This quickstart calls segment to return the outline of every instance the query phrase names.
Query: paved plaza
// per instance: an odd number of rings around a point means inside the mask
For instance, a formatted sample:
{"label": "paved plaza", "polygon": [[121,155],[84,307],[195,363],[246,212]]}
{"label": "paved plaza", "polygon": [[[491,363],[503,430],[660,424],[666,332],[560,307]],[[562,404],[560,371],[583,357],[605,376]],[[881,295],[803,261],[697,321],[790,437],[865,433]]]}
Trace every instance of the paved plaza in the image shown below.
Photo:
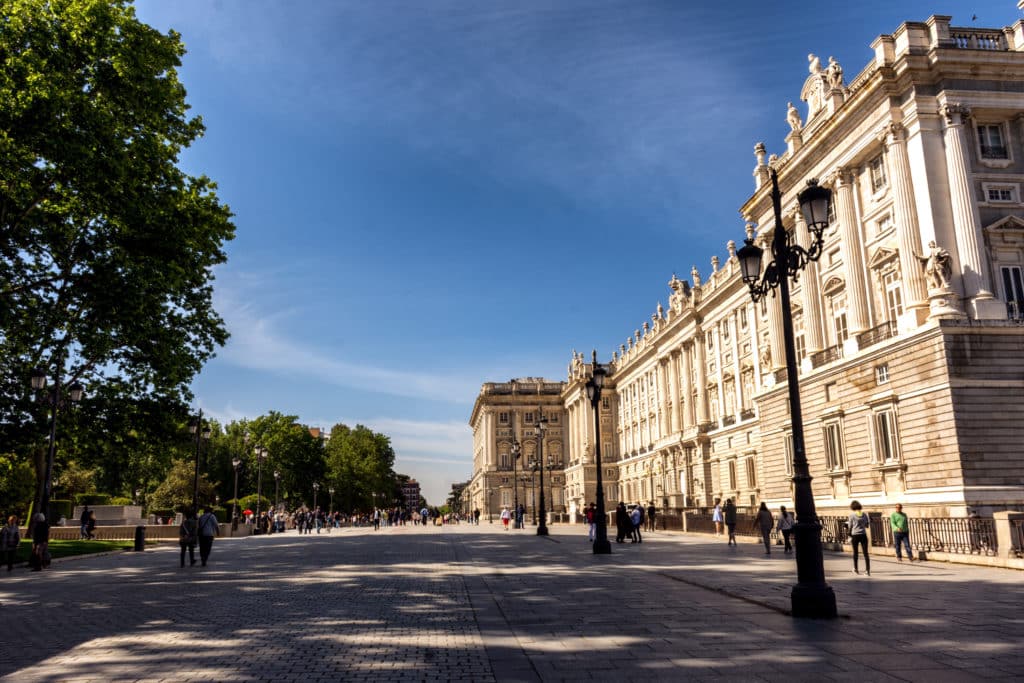
{"label": "paved plaza", "polygon": [[555,526],[547,539],[485,523],[478,526],[348,529],[327,533],[218,540],[209,567],[179,569],[176,547],[69,560],[39,575],[21,569],[0,578],[0,618],[6,643],[0,650],[0,681],[481,681],[597,680],[628,681],[903,681],[1020,680],[1024,621],[1021,572],[935,563],[899,564],[888,558],[874,558],[871,577],[853,576],[848,555],[826,554],[827,575],[836,592],[842,618],[829,622],[799,621],[785,615],[796,562],[780,553],[768,557],[752,542],[731,549],[714,537],[664,532],[646,534],[642,545],[614,545],[611,556],[593,556],[582,527]]}

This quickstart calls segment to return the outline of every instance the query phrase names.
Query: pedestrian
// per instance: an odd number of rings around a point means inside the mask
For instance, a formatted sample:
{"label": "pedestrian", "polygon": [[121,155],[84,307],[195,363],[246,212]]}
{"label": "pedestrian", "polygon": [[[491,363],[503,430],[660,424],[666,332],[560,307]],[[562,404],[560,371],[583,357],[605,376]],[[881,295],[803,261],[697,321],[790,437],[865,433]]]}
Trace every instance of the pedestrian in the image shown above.
{"label": "pedestrian", "polygon": [[590,543],[593,543],[596,537],[597,512],[595,503],[591,502],[585,512],[585,518],[589,527],[588,534]]}
{"label": "pedestrian", "polygon": [[636,504],[631,512],[630,516],[632,524],[631,542],[642,543],[642,538],[641,529],[644,519],[644,509],[641,503]]}
{"label": "pedestrian", "polygon": [[914,556],[909,541],[909,521],[907,515],[903,513],[901,504],[896,504],[895,511],[891,514],[890,519],[891,528],[895,543],[896,555],[899,562],[902,562],[902,552],[901,545],[905,546],[907,557],[910,562],[914,562]]}
{"label": "pedestrian", "polygon": [[32,567],[32,571],[38,571],[50,567],[50,554],[48,550],[48,544],[50,527],[43,512],[38,512],[33,517],[32,542],[32,554],[30,558],[30,564]]}
{"label": "pedestrian", "polygon": [[202,566],[206,566],[211,552],[214,539],[219,533],[219,524],[215,516],[208,505],[204,510],[204,514],[198,519],[198,536],[201,562]]}
{"label": "pedestrian", "polygon": [[655,529],[655,523],[656,509],[653,501],[650,501],[649,505],[647,509],[647,530],[653,532]]}
{"label": "pedestrian", "polygon": [[0,532],[0,553],[2,553],[2,561],[6,563],[8,572],[13,571],[13,566],[21,540],[20,530],[17,516],[12,515],[7,519],[7,524]]}
{"label": "pedestrian", "polygon": [[623,543],[626,535],[632,527],[632,523],[630,519],[624,502],[620,501],[616,507],[616,543]]}
{"label": "pedestrian", "polygon": [[784,539],[784,553],[789,553],[793,550],[790,539],[794,523],[793,513],[787,511],[786,506],[780,506],[780,516],[777,527]]}
{"label": "pedestrian", "polygon": [[80,539],[89,539],[88,530],[88,526],[90,511],[88,505],[84,505],[80,518]]}
{"label": "pedestrian", "polygon": [[[473,519],[475,525],[479,525],[481,513],[478,507],[473,512]],[[403,515],[403,525],[405,520]]]}
{"label": "pedestrian", "polygon": [[511,514],[507,506],[504,506],[500,514],[500,518],[506,532],[509,530],[509,522],[511,518]]}
{"label": "pedestrian", "polygon": [[95,530],[97,523],[95,511],[90,511],[88,517],[85,528],[86,532],[86,537],[90,540],[95,539]]}
{"label": "pedestrian", "polygon": [[774,525],[774,519],[766,504],[762,501],[758,512],[754,521],[754,526],[755,530],[759,530],[765,547],[765,554],[770,556],[770,535]]}
{"label": "pedestrian", "polygon": [[716,499],[713,511],[712,519],[715,525],[716,535],[722,535],[722,531],[723,517],[722,508],[720,504],[720,499]]}
{"label": "pedestrian", "polygon": [[868,550],[868,529],[870,522],[869,516],[863,512],[861,504],[855,500],[850,505],[851,511],[848,520],[850,539],[853,551],[853,574],[859,574],[858,561],[858,545],[863,549],[866,575],[870,576],[870,562]]}
{"label": "pedestrian", "polygon": [[196,562],[195,555],[195,549],[198,538],[198,524],[195,512],[191,507],[186,510],[184,518],[179,528],[180,564],[181,569],[185,566],[185,557],[187,550],[190,560],[190,566],[194,566]]}
{"label": "pedestrian", "polygon": [[735,536],[735,529],[737,521],[737,509],[731,498],[726,501],[723,512],[724,520],[728,533],[727,545],[736,547],[737,543]]}

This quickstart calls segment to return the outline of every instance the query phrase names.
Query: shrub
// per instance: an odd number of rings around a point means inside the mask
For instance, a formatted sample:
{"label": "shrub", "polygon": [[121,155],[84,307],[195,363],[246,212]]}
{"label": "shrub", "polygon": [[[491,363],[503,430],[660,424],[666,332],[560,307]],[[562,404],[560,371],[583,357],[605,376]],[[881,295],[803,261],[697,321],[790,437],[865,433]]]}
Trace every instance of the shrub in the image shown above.
{"label": "shrub", "polygon": [[128,506],[134,504],[131,498],[123,497],[119,496],[115,496],[110,498],[109,504],[117,506]]}
{"label": "shrub", "polygon": [[109,505],[111,498],[110,494],[92,493],[87,493],[83,494],[75,494],[73,498],[76,506],[82,506],[87,505],[91,506],[102,505]]}
{"label": "shrub", "polygon": [[55,523],[62,516],[66,518],[70,524],[73,512],[74,504],[72,500],[58,499],[51,499],[49,503],[52,516],[51,523]]}

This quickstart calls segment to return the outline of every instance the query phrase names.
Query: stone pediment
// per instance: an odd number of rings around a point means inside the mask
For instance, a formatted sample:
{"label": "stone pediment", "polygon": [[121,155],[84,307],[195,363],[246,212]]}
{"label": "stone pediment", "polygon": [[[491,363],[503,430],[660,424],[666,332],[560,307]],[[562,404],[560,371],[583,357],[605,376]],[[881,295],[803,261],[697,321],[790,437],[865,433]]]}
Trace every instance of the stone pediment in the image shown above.
{"label": "stone pediment", "polygon": [[983,229],[986,239],[989,243],[1018,244],[1024,242],[1024,219],[1015,215],[1009,215],[987,226]]}
{"label": "stone pediment", "polygon": [[884,246],[880,246],[873,251],[868,260],[868,265],[870,269],[875,269],[889,262],[898,257],[898,249],[894,247]]}
{"label": "stone pediment", "polygon": [[822,288],[823,293],[830,294],[843,290],[845,287],[845,283],[841,277],[833,276],[826,280]]}

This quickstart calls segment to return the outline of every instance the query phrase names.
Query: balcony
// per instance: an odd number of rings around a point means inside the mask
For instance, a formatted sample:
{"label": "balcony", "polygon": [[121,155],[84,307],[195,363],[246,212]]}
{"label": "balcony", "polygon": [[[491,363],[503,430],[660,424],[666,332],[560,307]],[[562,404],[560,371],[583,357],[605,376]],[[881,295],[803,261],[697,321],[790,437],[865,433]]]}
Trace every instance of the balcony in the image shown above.
{"label": "balcony", "polygon": [[735,424],[736,420],[736,416],[731,414],[730,415],[726,415],[721,418],[721,423],[723,427],[728,426]]}
{"label": "balcony", "polygon": [[810,355],[812,368],[817,368],[828,363],[838,360],[842,358],[842,345],[836,345]]}
{"label": "balcony", "polygon": [[896,336],[896,325],[895,321],[887,321],[858,335],[856,339],[859,349],[863,349],[871,346],[893,337]]}
{"label": "balcony", "polygon": [[1007,147],[1005,146],[987,145],[981,144],[981,157],[984,159],[991,159],[1004,160],[1008,159]]}

